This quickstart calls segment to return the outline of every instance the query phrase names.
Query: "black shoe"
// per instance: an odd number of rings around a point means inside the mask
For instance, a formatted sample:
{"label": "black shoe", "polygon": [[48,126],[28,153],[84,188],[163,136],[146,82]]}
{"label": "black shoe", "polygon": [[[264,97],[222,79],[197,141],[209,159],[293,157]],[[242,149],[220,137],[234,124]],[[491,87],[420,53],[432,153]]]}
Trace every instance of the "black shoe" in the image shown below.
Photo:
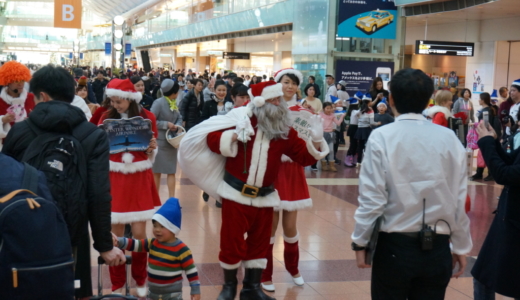
{"label": "black shoe", "polygon": [[209,198],[209,195],[207,193],[203,192],[203,195],[202,195],[204,202],[208,202]]}
{"label": "black shoe", "polygon": [[237,293],[237,284],[238,282],[237,277],[237,273],[238,269],[230,270],[228,270],[224,269],[224,278],[225,282],[221,291],[217,299],[218,300],[234,300]]}
{"label": "black shoe", "polygon": [[216,207],[218,208],[222,208],[222,203],[218,201],[216,201]]}
{"label": "black shoe", "polygon": [[317,171],[318,170],[317,165],[312,165],[311,168],[312,171]]}
{"label": "black shoe", "polygon": [[494,177],[493,179],[492,175],[489,175],[482,180],[487,181],[494,181]]}
{"label": "black shoe", "polygon": [[471,181],[479,180],[483,179],[483,176],[479,174],[476,174],[471,177],[470,178]]}
{"label": "black shoe", "polygon": [[260,282],[263,270],[264,269],[252,269],[246,268],[244,278],[243,284],[243,288],[240,293],[240,300],[275,300],[275,299],[265,294],[261,288]]}
{"label": "black shoe", "polygon": [[341,160],[337,159],[335,159],[335,164],[337,165],[341,165]]}

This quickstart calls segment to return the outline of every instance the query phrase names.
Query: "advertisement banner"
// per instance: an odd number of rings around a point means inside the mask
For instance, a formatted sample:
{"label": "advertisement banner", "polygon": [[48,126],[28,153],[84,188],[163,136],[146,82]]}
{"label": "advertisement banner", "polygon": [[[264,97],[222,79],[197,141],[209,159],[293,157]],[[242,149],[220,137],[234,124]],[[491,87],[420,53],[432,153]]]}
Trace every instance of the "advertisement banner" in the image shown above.
{"label": "advertisement banner", "polygon": [[111,43],[107,42],[105,44],[105,55],[111,55],[112,51],[112,47]]}
{"label": "advertisement banner", "polygon": [[54,27],[65,28],[72,28],[81,29],[82,17],[82,0],[54,0]]}
{"label": "advertisement banner", "polygon": [[353,61],[345,60],[337,60],[336,65],[336,81],[344,80],[347,84],[346,89],[349,94],[352,95],[359,91],[365,94],[369,91],[373,80],[377,77],[381,77],[384,85],[384,89],[388,89],[388,82],[390,81],[394,71],[394,63],[392,62]]}
{"label": "advertisement banner", "polygon": [[345,37],[374,38],[383,39],[396,39],[396,33],[397,9],[393,0],[340,0],[339,6],[338,27],[338,37]]}
{"label": "advertisement banner", "polygon": [[130,43],[126,43],[125,46],[125,56],[131,56],[132,48]]}

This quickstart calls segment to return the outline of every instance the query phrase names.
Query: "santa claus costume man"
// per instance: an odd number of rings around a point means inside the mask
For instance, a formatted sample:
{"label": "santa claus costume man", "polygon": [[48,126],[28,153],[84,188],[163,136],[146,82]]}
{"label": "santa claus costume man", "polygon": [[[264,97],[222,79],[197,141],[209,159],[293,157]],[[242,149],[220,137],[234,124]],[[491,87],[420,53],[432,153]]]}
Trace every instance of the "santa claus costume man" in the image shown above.
{"label": "santa claus costume man", "polygon": [[191,129],[181,142],[179,150],[179,163],[184,173],[197,185],[213,197],[222,200],[222,221],[219,260],[224,271],[225,283],[217,300],[233,300],[237,292],[237,271],[242,263],[246,269],[240,297],[241,300],[268,300],[273,299],[262,292],[260,282],[263,270],[266,266],[266,253],[269,247],[273,213],[273,207],[280,206],[280,197],[273,185],[279,173],[282,155],[286,155],[299,164],[304,166],[311,165],[328,153],[328,147],[324,141],[322,119],[317,116],[312,117],[309,129],[310,135],[308,140],[301,139],[291,126],[288,107],[283,99],[282,84],[272,81],[251,85],[249,92],[253,101],[246,107],[235,108],[225,115],[213,117]]}
{"label": "santa claus costume man", "polygon": [[[262,288],[271,292],[275,292],[275,287],[272,281],[273,267],[273,248],[275,240],[275,236],[281,214],[282,221],[284,245],[284,262],[286,270],[291,274],[294,283],[300,286],[304,284],[304,279],[300,274],[298,269],[299,259],[299,234],[296,226],[297,220],[297,211],[312,206],[312,200],[309,193],[303,166],[295,162],[290,157],[283,155],[281,161],[279,175],[273,184],[279,193],[281,201],[279,206],[274,209],[274,213],[270,243],[267,253],[267,265],[262,275]],[[281,83],[283,88],[283,99],[289,107],[297,104],[296,97],[296,93],[303,79],[303,75],[298,71],[291,68],[278,71],[275,75],[275,81]]]}
{"label": "santa claus costume man", "polygon": [[[112,201],[111,215],[112,231],[116,236],[123,236],[125,224],[132,224],[132,236],[137,239],[146,239],[146,221],[151,219],[161,203],[155,184],[152,167],[157,151],[157,144],[156,140],[157,134],[156,119],[154,114],[138,105],[143,95],[136,91],[133,83],[129,80],[114,79],[106,86],[106,96],[110,99],[112,106],[102,116],[98,124],[102,124],[105,119],[126,119],[140,116],[151,121],[153,136],[146,151],[132,151],[110,154],[110,177]],[[137,285],[137,293],[139,297],[145,297],[147,293],[145,282],[147,277],[147,253],[132,252],[132,276],[135,280]],[[127,277],[125,265],[109,267],[112,289],[116,293],[121,293]]]}
{"label": "santa claus costume man", "polygon": [[0,131],[0,149],[1,151],[3,138],[6,137],[12,125],[16,122],[23,121],[34,108],[34,95],[28,92],[24,87],[25,83],[31,80],[31,73],[29,69],[22,64],[15,61],[8,61],[0,69],[0,85],[3,87],[0,93],[0,118],[1,122]]}

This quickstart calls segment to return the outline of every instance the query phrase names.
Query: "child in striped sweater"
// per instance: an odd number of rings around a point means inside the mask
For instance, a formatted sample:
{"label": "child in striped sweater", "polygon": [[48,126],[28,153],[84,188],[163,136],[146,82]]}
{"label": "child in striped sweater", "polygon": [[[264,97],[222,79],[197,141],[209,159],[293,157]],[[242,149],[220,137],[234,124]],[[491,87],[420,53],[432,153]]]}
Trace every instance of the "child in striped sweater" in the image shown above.
{"label": "child in striped sweater", "polygon": [[184,271],[191,287],[191,300],[200,300],[200,284],[197,270],[190,250],[186,244],[176,237],[180,230],[181,224],[181,208],[177,198],[170,198],[157,212],[152,218],[154,238],[140,240],[114,237],[114,245],[122,249],[132,251],[149,253],[148,262],[148,297],[153,300],[182,300],[182,274]]}

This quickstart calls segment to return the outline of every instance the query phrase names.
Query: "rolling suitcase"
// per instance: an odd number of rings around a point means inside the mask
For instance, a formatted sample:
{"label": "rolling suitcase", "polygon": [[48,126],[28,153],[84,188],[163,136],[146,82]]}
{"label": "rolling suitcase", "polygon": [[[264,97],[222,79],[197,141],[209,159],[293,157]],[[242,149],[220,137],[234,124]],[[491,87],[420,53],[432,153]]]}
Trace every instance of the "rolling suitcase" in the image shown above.
{"label": "rolling suitcase", "polygon": [[126,268],[127,278],[125,286],[125,295],[112,294],[104,295],[103,294],[102,266],[106,263],[105,262],[102,257],[98,257],[98,295],[91,297],[91,300],[111,299],[113,300],[117,299],[122,300],[124,299],[129,300],[138,300],[138,298],[129,294],[130,290],[129,282],[131,281],[131,271],[128,269],[132,262],[132,256],[126,256]]}

